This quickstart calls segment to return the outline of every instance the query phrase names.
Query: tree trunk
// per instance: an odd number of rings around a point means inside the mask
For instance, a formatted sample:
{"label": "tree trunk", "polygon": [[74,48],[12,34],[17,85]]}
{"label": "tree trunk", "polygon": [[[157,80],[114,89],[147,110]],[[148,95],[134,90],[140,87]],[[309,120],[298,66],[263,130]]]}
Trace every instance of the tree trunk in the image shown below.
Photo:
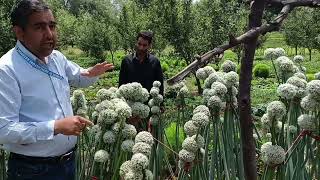
{"label": "tree trunk", "polygon": [[[244,44],[244,56],[241,63],[241,68],[239,85],[239,107],[241,132],[241,136],[243,147],[243,157],[245,177],[246,180],[256,180],[257,178],[256,154],[255,149],[255,144],[253,136],[253,120],[251,114],[251,92],[252,69],[253,63],[256,47],[256,43],[258,39],[258,35],[257,35],[251,39]],[[251,11],[249,17],[249,22],[248,29],[261,26],[262,21],[262,17],[265,5],[266,0],[257,0],[251,2]]]}
{"label": "tree trunk", "polygon": [[[201,95],[203,91],[203,89],[202,89],[200,80],[196,77],[196,73],[194,71],[193,74],[196,80],[197,90],[198,88],[198,94]],[[188,54],[184,56],[184,58],[187,64],[189,65],[191,62],[191,55],[189,53],[185,53]]]}
{"label": "tree trunk", "polygon": [[299,54],[298,53],[298,46],[296,44],[295,49],[295,55]]}

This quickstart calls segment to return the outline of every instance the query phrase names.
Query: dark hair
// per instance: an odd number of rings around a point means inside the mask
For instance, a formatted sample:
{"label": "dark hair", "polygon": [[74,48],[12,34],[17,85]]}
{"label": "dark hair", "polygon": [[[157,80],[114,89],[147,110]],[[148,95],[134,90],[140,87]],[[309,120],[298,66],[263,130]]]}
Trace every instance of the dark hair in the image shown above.
{"label": "dark hair", "polygon": [[143,32],[139,32],[137,38],[138,41],[139,37],[141,37],[149,42],[150,45],[152,42],[153,37],[153,33],[149,31],[141,31]]}
{"label": "dark hair", "polygon": [[28,23],[28,19],[33,13],[38,12],[47,11],[45,10],[50,10],[50,8],[46,3],[41,0],[20,0],[14,8],[12,12],[11,13],[11,22],[13,26],[18,26],[24,29]]}

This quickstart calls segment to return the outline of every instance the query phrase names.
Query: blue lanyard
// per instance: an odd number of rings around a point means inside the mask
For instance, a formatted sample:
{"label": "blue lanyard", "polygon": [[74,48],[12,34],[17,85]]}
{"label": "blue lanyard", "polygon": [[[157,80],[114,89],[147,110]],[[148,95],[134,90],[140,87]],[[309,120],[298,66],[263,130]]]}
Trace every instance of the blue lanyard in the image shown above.
{"label": "blue lanyard", "polygon": [[31,66],[43,72],[44,73],[48,74],[48,75],[56,78],[62,80],[64,79],[63,76],[60,75],[51,71],[47,68],[39,65],[34,61],[22,52],[22,50],[18,47],[16,47],[16,49],[20,56],[24,58],[23,59],[27,61]]}

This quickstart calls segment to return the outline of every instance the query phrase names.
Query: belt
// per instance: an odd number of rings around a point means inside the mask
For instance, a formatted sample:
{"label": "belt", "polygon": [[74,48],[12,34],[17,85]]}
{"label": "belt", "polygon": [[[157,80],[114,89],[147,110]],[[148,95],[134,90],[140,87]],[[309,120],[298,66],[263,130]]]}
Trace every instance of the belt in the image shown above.
{"label": "belt", "polygon": [[61,156],[47,157],[37,157],[29,156],[13,153],[11,151],[9,158],[12,159],[18,160],[27,161],[31,163],[46,163],[50,164],[59,163],[63,163],[68,161],[74,157],[77,147],[76,145],[74,148],[73,148],[69,151],[64,154],[60,155]]}

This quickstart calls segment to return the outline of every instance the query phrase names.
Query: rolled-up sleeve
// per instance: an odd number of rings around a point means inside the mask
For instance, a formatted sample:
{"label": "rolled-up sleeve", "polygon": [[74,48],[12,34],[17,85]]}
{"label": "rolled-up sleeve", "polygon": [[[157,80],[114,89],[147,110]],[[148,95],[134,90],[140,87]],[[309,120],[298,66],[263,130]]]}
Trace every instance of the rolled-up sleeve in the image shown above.
{"label": "rolled-up sleeve", "polygon": [[64,57],[66,60],[66,67],[65,67],[67,78],[68,76],[69,83],[71,86],[78,87],[87,87],[91,85],[97,81],[99,77],[90,77],[92,78],[86,77],[81,75],[81,72],[83,72],[87,70],[80,67],[80,66],[73,62],[68,60]]}
{"label": "rolled-up sleeve", "polygon": [[52,140],[54,135],[54,120],[50,121],[42,122],[19,122],[19,114],[21,103],[21,98],[20,89],[17,81],[14,77],[9,68],[4,67],[0,67],[0,144],[9,144],[13,143],[20,144],[27,144],[34,143],[41,140]]}

